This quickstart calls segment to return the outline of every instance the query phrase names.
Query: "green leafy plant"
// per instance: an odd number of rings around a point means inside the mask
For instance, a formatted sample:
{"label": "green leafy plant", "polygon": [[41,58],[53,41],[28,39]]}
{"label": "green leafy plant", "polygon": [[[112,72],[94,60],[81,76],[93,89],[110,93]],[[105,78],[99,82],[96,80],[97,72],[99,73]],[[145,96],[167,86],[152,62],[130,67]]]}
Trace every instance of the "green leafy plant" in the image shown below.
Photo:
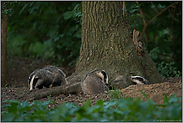
{"label": "green leafy plant", "polygon": [[162,76],[162,77],[166,78],[171,77],[178,77],[182,75],[182,72],[178,71],[176,67],[175,68],[175,63],[173,62],[168,63],[162,62],[156,66],[158,67],[157,68],[159,72]]}
{"label": "green leafy plant", "polygon": [[[166,62],[164,63],[169,63],[174,62],[174,68],[178,71],[173,73],[175,74],[173,75],[168,73],[168,74],[163,70],[161,70],[160,74],[164,77],[171,77],[175,75],[178,76],[182,71],[181,66],[182,60],[182,48],[181,46],[182,42],[181,35],[182,37],[181,30],[181,25],[182,19],[181,4],[177,2],[172,1],[166,2],[144,2],[139,2],[129,2],[125,2],[127,15],[125,13],[125,16],[129,22],[133,31],[133,29],[138,30],[141,34],[144,29],[145,26],[147,25],[146,29],[143,36],[143,40],[145,44],[145,48],[151,57],[153,61],[157,64],[157,67],[162,64],[162,61]],[[168,70],[168,72],[171,72],[175,70],[173,70]],[[172,5],[171,7],[169,6]]]}
{"label": "green leafy plant", "polygon": [[9,2],[13,11],[8,12],[8,19],[7,42],[7,50],[9,56],[15,56],[35,58],[44,59],[50,59],[54,62],[60,65],[65,65],[74,66],[77,60],[79,52],[81,40],[81,21],[82,17],[81,10],[81,2]]}
{"label": "green leafy plant", "polygon": [[112,91],[110,91],[110,95],[111,99],[120,99],[125,97],[122,93],[120,89],[116,89]]}
{"label": "green leafy plant", "polygon": [[105,102],[99,99],[95,104],[91,106],[91,99],[85,102],[84,106],[80,106],[75,103],[65,103],[57,107],[50,109],[46,106],[52,103],[53,100],[44,102],[35,101],[31,103],[26,101],[22,102],[10,100],[5,100],[1,106],[1,117],[2,121],[20,121],[25,122],[32,121],[62,122],[69,121],[77,122],[81,121],[84,122],[88,121],[93,122],[91,121],[98,122],[111,122],[136,121],[146,122],[163,121],[170,122],[174,121],[182,122],[182,97],[176,97],[176,94],[174,94],[168,98],[166,95],[163,98],[164,105],[158,105],[153,101],[147,97],[145,93],[141,91],[141,92],[145,97],[148,101],[142,101],[140,97],[134,99],[134,98],[129,97],[121,99],[114,99]]}
{"label": "green leafy plant", "polygon": [[[75,66],[79,56],[79,52],[81,43],[81,33],[82,11],[82,2],[24,2],[7,2],[8,4],[8,19],[7,44],[7,51],[9,56],[29,57],[33,58],[37,57],[41,59],[48,59],[53,61],[60,65],[66,66]],[[181,41],[182,30],[181,25],[182,19],[181,4],[177,4],[173,1],[169,1],[167,2],[139,2],[139,5],[135,2],[125,2],[127,15],[125,13],[125,16],[132,28],[138,30],[141,34],[144,27],[145,26],[142,20],[145,20],[148,25],[146,29],[144,37],[145,47],[151,57],[156,64],[161,64],[162,60],[166,63],[175,62],[175,66],[179,75],[182,71],[181,66],[182,53],[181,48],[182,39]],[[175,5],[162,12],[165,8],[173,4]],[[6,6],[2,5],[2,9]],[[141,14],[141,12],[143,13],[143,19]],[[162,13],[158,16],[157,15],[158,13]],[[150,20],[151,24],[148,24]],[[153,21],[151,21],[153,17]]]}

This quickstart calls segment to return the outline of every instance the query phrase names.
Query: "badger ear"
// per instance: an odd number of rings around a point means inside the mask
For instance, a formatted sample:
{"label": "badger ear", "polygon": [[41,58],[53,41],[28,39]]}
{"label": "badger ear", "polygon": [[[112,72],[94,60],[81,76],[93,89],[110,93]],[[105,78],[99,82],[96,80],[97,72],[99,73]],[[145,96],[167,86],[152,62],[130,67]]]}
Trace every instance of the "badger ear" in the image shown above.
{"label": "badger ear", "polygon": [[34,80],[35,79],[36,82],[39,78],[38,76],[35,76]]}

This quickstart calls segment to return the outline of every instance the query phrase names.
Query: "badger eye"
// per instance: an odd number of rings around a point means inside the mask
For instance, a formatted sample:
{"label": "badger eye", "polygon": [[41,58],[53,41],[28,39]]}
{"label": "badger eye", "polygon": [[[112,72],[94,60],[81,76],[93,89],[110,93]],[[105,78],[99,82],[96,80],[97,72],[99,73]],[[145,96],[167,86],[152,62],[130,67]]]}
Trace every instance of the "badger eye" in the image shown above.
{"label": "badger eye", "polygon": [[136,78],[137,80],[142,81],[143,81],[143,78],[137,77]]}
{"label": "badger eye", "polygon": [[103,80],[101,79],[103,78],[99,77],[100,80]]}
{"label": "badger eye", "polygon": [[142,83],[146,84],[146,82],[142,81]]}
{"label": "badger eye", "polygon": [[35,81],[36,81],[40,78],[37,77],[35,77]]}

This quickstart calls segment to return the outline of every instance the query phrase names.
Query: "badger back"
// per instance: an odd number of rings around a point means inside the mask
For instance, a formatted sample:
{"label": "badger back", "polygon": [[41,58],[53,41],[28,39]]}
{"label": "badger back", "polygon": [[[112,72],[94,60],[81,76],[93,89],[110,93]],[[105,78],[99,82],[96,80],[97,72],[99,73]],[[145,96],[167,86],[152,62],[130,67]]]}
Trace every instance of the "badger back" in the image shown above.
{"label": "badger back", "polygon": [[47,70],[54,73],[54,74],[58,74],[58,72],[61,76],[66,77],[65,73],[59,68],[55,66],[47,65],[49,66],[44,67],[43,69]]}
{"label": "badger back", "polygon": [[45,67],[42,69],[47,70],[53,73],[54,77],[53,82],[53,86],[60,86],[62,84],[67,84],[68,83],[66,79],[65,80],[66,75],[60,68],[53,66],[49,65]]}

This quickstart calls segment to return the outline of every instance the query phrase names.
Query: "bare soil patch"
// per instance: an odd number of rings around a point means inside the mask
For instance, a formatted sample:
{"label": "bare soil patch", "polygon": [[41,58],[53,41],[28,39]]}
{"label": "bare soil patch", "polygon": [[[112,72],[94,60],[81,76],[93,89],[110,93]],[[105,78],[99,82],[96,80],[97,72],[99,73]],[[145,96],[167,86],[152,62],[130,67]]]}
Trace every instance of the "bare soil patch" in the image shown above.
{"label": "bare soil patch", "polygon": [[[14,57],[8,59],[9,65],[9,81],[11,81],[12,85],[11,87],[5,87],[1,88],[1,102],[8,99],[11,100],[28,101],[32,101],[30,97],[31,97],[35,94],[51,90],[54,88],[49,88],[37,89],[31,92],[29,91],[28,84],[28,78],[30,73],[36,69],[42,68],[43,67],[47,65],[54,65],[49,62],[49,61],[33,60],[25,58]],[[122,94],[126,96],[127,97],[131,97],[135,98],[141,96],[141,100],[145,100],[145,97],[141,94],[139,90],[142,90],[147,96],[158,104],[162,104],[163,102],[163,97],[165,94],[169,97],[176,92],[178,97],[182,96],[182,77],[178,77],[176,78],[172,78],[164,79],[164,83],[159,83],[147,85],[132,85],[126,88],[121,90]],[[105,93],[103,94],[92,95],[88,95],[78,94],[80,95],[73,94],[69,94],[67,95],[61,94],[57,96],[51,96],[48,98],[43,98],[38,100],[42,102],[50,100],[49,99],[49,98],[54,100],[57,103],[49,106],[52,107],[58,106],[63,103],[68,102],[74,102],[81,106],[89,99],[93,100],[90,102],[93,104],[99,100],[109,101],[111,99],[110,94],[111,93]],[[73,68],[61,68],[67,75],[68,76],[72,74],[73,73],[75,69]]]}

